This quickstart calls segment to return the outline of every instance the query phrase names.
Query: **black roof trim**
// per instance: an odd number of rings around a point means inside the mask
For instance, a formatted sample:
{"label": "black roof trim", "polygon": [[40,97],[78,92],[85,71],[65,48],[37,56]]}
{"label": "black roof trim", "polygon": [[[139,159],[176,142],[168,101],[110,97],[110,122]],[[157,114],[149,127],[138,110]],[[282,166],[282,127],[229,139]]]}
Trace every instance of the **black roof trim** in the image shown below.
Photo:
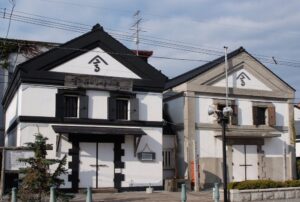
{"label": "black roof trim", "polygon": [[57,125],[53,125],[52,127],[55,132],[58,133],[77,134],[81,135],[85,134],[102,135],[133,135],[137,136],[148,135],[140,128],[127,128],[117,127],[119,128],[113,127],[101,127],[81,126],[69,126]]}
{"label": "black roof trim", "polygon": [[[192,79],[197,76],[218,65],[224,62],[225,60],[224,56],[222,56],[212,61],[201,66],[191,70],[187,72],[177,76],[171,79],[167,82],[165,86],[165,90],[166,90],[179,85],[187,81]],[[280,80],[290,88],[295,91],[295,89],[286,82],[283,80],[267,67],[263,64],[257,59],[248,52],[242,47],[239,48],[231,52],[227,55],[228,60],[229,59],[243,52],[247,53],[249,55],[256,61],[259,63]]]}
{"label": "black roof trim", "polygon": [[168,78],[159,71],[149,64],[147,63],[137,56],[130,50],[103,30],[103,28],[98,24],[93,27],[91,31],[76,38],[71,40],[68,42],[50,50],[21,64],[17,67],[27,72],[48,70],[73,58],[79,55],[84,51],[90,50],[99,46],[102,49],[129,69],[138,75],[143,79],[148,79],[157,81],[161,80],[166,81]]}

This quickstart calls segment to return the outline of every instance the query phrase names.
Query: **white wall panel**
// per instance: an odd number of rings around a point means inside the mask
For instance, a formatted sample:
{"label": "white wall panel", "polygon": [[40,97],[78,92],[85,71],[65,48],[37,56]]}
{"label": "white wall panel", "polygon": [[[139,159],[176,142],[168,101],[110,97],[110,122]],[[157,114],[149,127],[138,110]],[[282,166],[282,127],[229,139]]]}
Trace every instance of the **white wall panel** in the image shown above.
{"label": "white wall panel", "polygon": [[142,128],[148,134],[142,137],[140,144],[137,151],[142,151],[146,144],[148,144],[149,148],[156,153],[156,160],[152,162],[145,162],[139,161],[137,157],[134,157],[133,137],[129,136],[126,136],[124,145],[123,143],[121,148],[125,149],[125,156],[122,157],[122,161],[126,163],[122,173],[125,174],[125,181],[121,182],[123,187],[138,186],[149,186],[150,183],[153,186],[162,186],[163,171],[162,166],[162,129],[156,128]]}
{"label": "white wall panel", "polygon": [[[60,72],[62,72],[76,74],[81,74],[101,76],[118,77],[129,78],[140,79],[140,77],[126,67],[118,61],[101,49],[101,48],[98,47],[94,49],[64,63],[56,67],[49,71]],[[99,71],[95,71],[95,66],[92,61],[91,63],[90,61],[97,55],[101,57],[107,63],[106,65],[103,61],[99,60],[100,62],[97,64],[99,68]]]}
{"label": "white wall panel", "polygon": [[89,110],[88,115],[89,118],[98,119],[107,119],[108,115],[108,111],[107,109],[108,105],[107,101],[109,96],[110,96],[108,91],[95,91],[89,90],[88,89],[87,94],[89,98],[88,106]]}
{"label": "white wall panel", "polygon": [[151,93],[137,93],[136,97],[139,99],[139,116],[140,120],[149,121],[162,121],[162,94],[158,93],[157,94]]}
{"label": "white wall panel", "polygon": [[222,156],[222,142],[220,138],[215,138],[215,135],[213,131],[205,130],[196,130],[197,145],[199,145],[198,148],[197,153],[199,154],[200,158],[208,158],[206,157],[221,158]]}
{"label": "white wall panel", "polygon": [[213,105],[213,99],[208,97],[197,97],[199,98],[195,98],[195,122],[198,123],[213,123],[216,118],[212,116],[208,115],[208,111],[209,107]]}
{"label": "white wall panel", "polygon": [[177,123],[183,123],[183,119],[184,103],[184,99],[183,97],[179,97],[177,98],[166,102],[166,106],[165,106],[168,113],[171,118],[172,122]]}
{"label": "white wall panel", "polygon": [[56,97],[57,89],[53,87],[42,86],[26,85],[22,85],[22,108],[21,115],[28,116],[38,116],[55,117],[55,115]]}

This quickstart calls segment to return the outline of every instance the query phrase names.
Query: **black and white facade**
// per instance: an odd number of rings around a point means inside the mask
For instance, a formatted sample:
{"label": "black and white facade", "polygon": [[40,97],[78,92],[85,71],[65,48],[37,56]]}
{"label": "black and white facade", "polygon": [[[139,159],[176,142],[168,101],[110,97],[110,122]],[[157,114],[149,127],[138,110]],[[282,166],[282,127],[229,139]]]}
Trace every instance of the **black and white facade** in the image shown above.
{"label": "black and white facade", "polygon": [[100,25],[95,25],[93,30],[58,47],[44,53],[17,66],[2,102],[4,107],[5,115],[5,146],[22,146],[27,142],[34,141],[34,135],[38,132],[47,137],[54,148],[47,153],[49,157],[62,157],[66,154],[68,158],[68,176],[62,176],[65,180],[64,187],[76,191],[81,188],[115,188],[119,190],[132,190],[141,189],[147,186],[161,187],[163,183],[162,154],[162,129],[163,125],[162,104],[162,94],[165,82],[167,78],[143,59],[135,55],[128,49],[104,31]]}

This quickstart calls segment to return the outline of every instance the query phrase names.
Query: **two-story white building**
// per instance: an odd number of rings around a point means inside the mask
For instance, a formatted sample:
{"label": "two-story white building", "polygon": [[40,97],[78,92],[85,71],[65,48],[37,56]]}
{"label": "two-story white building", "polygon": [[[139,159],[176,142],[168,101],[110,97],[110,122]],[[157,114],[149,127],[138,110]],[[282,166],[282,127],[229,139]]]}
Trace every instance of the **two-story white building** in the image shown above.
{"label": "two-story white building", "polygon": [[[293,100],[295,90],[272,72],[243,48],[240,48],[228,54],[228,62],[229,104],[233,109],[233,114],[229,121],[226,134],[227,142],[226,150],[227,156],[228,177],[229,181],[240,181],[254,179],[288,180],[295,177],[295,156],[293,126]],[[177,160],[178,178],[192,180],[197,172],[193,167],[195,161],[199,168],[200,186],[211,186],[214,182],[222,182],[222,147],[221,126],[217,122],[216,116],[208,116],[208,108],[213,107],[217,110],[222,110],[225,105],[225,73],[224,56],[213,61],[176,77],[167,82],[164,97],[164,102],[169,115],[175,125],[178,145],[177,150]]]}
{"label": "two-story white building", "polygon": [[25,143],[34,141],[34,135],[38,132],[50,139],[48,143],[53,144],[53,150],[47,152],[49,158],[67,155],[69,175],[61,177],[65,179],[65,188],[77,191],[81,188],[91,187],[96,189],[105,188],[112,188],[120,190],[136,190],[143,189],[150,185],[155,188],[161,188],[163,182],[162,165],[162,129],[163,125],[162,104],[162,93],[167,78],[157,70],[146,62],[144,58],[137,56],[123,45],[112,37],[99,25],[95,25],[91,31],[40,55],[18,65],[13,74],[12,79],[4,96],[3,103],[5,114],[5,146],[24,146]]}

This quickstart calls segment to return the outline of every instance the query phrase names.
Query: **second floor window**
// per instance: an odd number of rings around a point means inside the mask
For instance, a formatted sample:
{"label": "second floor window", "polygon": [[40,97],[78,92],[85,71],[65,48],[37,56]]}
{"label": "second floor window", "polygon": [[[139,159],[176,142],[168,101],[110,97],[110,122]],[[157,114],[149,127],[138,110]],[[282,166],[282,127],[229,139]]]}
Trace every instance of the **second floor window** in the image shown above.
{"label": "second floor window", "polygon": [[253,106],[253,124],[259,126],[257,125],[262,125],[275,126],[276,124],[276,114],[275,107],[271,104],[267,106]]}
{"label": "second floor window", "polygon": [[116,119],[127,120],[128,120],[128,100],[126,99],[117,99],[116,102]]}
{"label": "second floor window", "polygon": [[267,108],[265,107],[258,107],[257,110],[257,115],[256,120],[257,118],[256,123],[258,125],[266,125],[267,113]]}
{"label": "second floor window", "polygon": [[55,116],[58,118],[88,118],[88,105],[89,97],[87,96],[85,91],[81,90],[60,89],[59,89],[57,94],[56,95],[56,107]]}
{"label": "second floor window", "polygon": [[76,96],[64,96],[64,117],[66,117],[77,118],[78,116],[78,105],[79,107],[78,101],[78,97]]}
{"label": "second floor window", "polygon": [[139,120],[139,99],[134,96],[136,95],[124,95],[112,94],[113,96],[108,97],[108,119],[113,120]]}

